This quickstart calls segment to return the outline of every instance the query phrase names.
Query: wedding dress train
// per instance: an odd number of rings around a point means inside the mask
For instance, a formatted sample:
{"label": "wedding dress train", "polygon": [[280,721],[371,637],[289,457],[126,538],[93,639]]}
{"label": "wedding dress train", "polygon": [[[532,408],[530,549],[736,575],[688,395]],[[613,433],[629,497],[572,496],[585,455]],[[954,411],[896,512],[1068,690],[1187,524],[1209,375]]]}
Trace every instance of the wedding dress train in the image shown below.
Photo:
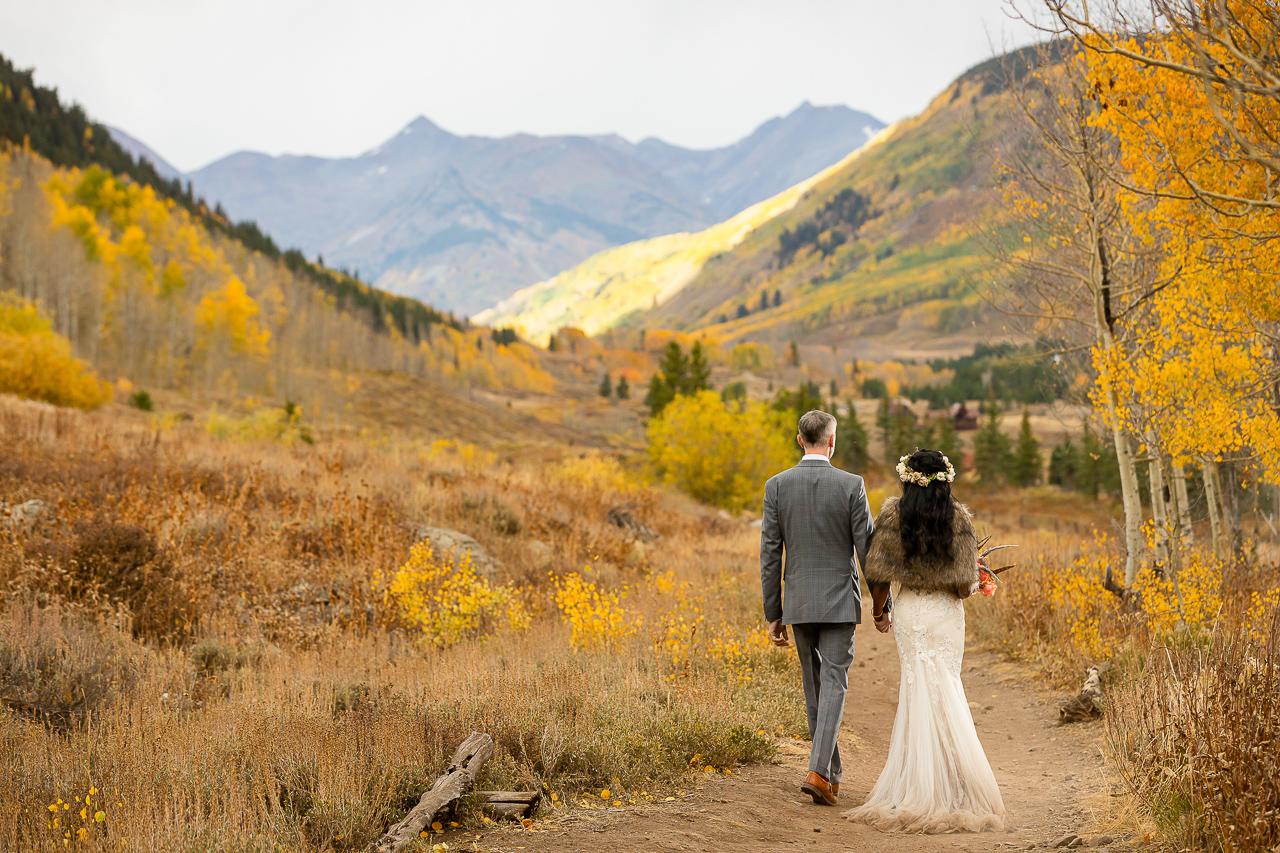
{"label": "wedding dress train", "polygon": [[880,828],[929,833],[933,832],[1003,830],[1005,810],[1000,792],[976,732],[961,680],[965,622],[963,601],[953,594],[903,589],[894,600],[894,630],[902,672],[898,705],[886,765],[864,804],[846,813],[845,817]]}

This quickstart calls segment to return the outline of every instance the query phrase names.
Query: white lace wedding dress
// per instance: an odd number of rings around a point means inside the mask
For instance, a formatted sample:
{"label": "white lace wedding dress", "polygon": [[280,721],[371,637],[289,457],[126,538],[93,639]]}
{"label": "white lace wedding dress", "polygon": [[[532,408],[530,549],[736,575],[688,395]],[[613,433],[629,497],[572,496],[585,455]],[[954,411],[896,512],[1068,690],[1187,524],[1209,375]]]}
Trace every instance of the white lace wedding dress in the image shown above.
{"label": "white lace wedding dress", "polygon": [[864,804],[846,813],[847,818],[880,828],[926,833],[960,831],[1003,830],[1005,810],[1001,794],[976,732],[961,680],[965,625],[963,601],[953,594],[902,589],[894,600],[894,630],[902,672],[898,705],[886,765]]}

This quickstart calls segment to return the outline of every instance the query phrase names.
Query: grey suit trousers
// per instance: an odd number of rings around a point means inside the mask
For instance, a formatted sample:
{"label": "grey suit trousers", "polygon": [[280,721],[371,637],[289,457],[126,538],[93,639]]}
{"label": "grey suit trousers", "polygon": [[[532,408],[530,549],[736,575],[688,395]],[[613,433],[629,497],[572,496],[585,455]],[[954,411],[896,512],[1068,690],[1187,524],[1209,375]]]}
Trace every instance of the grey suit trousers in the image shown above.
{"label": "grey suit trousers", "polygon": [[799,658],[807,710],[808,726],[812,742],[809,770],[820,774],[834,784],[841,781],[842,767],[837,740],[843,714],[848,681],[848,670],[854,658],[855,623],[799,623],[791,626]]}

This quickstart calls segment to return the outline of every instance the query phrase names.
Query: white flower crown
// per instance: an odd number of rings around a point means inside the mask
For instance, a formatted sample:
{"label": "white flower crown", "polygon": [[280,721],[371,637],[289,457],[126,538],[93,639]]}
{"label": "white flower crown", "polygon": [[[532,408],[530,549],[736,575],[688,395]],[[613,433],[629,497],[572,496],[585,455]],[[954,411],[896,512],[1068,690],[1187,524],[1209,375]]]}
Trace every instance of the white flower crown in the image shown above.
{"label": "white flower crown", "polygon": [[955,471],[948,458],[944,455],[943,460],[946,465],[946,471],[927,475],[913,470],[907,465],[910,455],[903,455],[895,469],[903,482],[911,482],[926,488],[931,481],[938,480],[948,482],[954,482],[956,475]]}

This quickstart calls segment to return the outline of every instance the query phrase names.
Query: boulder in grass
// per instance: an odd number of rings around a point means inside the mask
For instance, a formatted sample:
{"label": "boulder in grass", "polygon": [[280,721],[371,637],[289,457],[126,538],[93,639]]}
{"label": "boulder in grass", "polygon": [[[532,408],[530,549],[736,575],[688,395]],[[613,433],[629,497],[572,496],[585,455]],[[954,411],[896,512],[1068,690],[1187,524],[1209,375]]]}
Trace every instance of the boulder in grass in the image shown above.
{"label": "boulder in grass", "polygon": [[425,526],[418,529],[418,539],[429,541],[436,556],[458,563],[468,555],[471,563],[478,575],[488,580],[496,579],[504,567],[501,561],[488,553],[486,549],[474,538],[462,532],[446,528]]}
{"label": "boulder in grass", "polygon": [[0,503],[0,528],[22,534],[28,534],[44,527],[53,521],[53,506],[41,500],[35,499],[18,504],[10,505]]}

